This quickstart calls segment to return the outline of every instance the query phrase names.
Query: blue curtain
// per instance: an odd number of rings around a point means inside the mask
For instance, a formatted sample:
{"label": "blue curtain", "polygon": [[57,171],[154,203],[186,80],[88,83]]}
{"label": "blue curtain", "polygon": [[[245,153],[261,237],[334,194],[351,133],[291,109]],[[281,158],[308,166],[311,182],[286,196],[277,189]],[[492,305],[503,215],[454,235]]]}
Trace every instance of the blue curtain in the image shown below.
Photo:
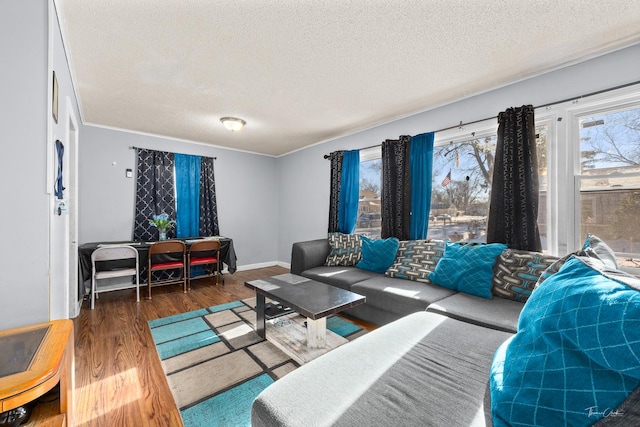
{"label": "blue curtain", "polygon": [[426,239],[428,228],[428,221],[430,210],[432,186],[432,170],[433,158],[434,136],[434,132],[430,132],[411,137],[410,150],[410,170],[411,192],[411,210],[410,233],[410,239]]}
{"label": "blue curtain", "polygon": [[177,209],[176,220],[177,237],[191,237],[199,235],[200,211],[200,187],[201,157],[197,156],[180,154],[175,154],[176,198],[176,205]]}
{"label": "blue curtain", "polygon": [[338,227],[340,232],[350,234],[354,232],[357,219],[359,196],[359,179],[360,159],[358,150],[352,150],[350,151],[345,151],[343,158],[338,211]]}

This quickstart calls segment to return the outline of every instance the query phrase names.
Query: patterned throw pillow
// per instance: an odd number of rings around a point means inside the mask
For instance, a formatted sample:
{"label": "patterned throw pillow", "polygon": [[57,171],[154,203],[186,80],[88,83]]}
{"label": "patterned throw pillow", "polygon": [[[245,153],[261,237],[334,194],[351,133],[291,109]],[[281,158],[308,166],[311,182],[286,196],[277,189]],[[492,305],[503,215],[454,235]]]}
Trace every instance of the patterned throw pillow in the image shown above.
{"label": "patterned throw pillow", "polygon": [[328,240],[331,248],[325,263],[326,266],[354,266],[360,261],[362,244],[360,235],[337,233],[329,233]]}
{"label": "patterned throw pillow", "polygon": [[551,265],[559,259],[557,257],[535,252],[521,250],[507,249],[500,254],[493,267],[492,289],[492,293],[497,296],[515,301],[526,302],[543,272]]}
{"label": "patterned throw pillow", "polygon": [[385,275],[392,277],[427,283],[432,283],[429,279],[429,274],[434,271],[438,262],[443,256],[445,245],[445,241],[412,240],[400,241],[396,259],[393,265],[386,270]]}
{"label": "patterned throw pillow", "polygon": [[582,249],[568,254],[551,264],[541,275],[534,287],[534,289],[538,287],[548,278],[559,271],[569,258],[573,256],[596,258],[600,260],[609,268],[614,270],[618,268],[616,257],[612,249],[598,237],[591,234],[588,234],[583,245]]}

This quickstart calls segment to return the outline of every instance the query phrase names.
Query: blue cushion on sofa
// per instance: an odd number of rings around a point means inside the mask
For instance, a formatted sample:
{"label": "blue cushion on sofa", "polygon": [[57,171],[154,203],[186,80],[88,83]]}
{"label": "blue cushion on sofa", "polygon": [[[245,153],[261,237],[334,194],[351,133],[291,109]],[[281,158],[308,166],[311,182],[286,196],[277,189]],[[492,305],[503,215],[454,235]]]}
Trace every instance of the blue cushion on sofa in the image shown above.
{"label": "blue cushion on sofa", "polygon": [[491,291],[492,285],[493,267],[496,257],[506,249],[507,245],[500,243],[494,243],[483,245],[462,245],[458,243],[447,243],[443,257],[438,263],[434,272],[429,275],[429,279],[434,283],[447,288],[489,299],[492,297]]}
{"label": "blue cushion on sofa", "polygon": [[383,273],[394,263],[399,245],[399,241],[397,238],[377,239],[374,240],[364,236],[361,236],[362,242],[362,258],[356,265],[356,267],[378,273]]}
{"label": "blue cushion on sofa", "polygon": [[[495,353],[490,376],[492,418],[495,426],[518,425],[563,425],[582,426],[592,425],[605,416],[624,416],[621,412],[615,410],[640,384],[640,280],[618,271],[609,271],[604,261],[598,265],[592,257],[574,257],[565,263],[559,272],[548,278],[532,294],[521,312],[517,334],[502,344]],[[639,425],[635,422],[618,425]]]}

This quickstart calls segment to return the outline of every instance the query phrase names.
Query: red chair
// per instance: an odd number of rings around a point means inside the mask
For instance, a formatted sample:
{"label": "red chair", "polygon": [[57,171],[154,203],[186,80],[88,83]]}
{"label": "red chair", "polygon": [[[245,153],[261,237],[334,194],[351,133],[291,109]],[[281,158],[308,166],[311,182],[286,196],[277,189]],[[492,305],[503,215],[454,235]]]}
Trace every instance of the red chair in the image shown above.
{"label": "red chair", "polygon": [[202,266],[205,268],[205,275],[200,277],[208,277],[215,276],[217,285],[220,271],[220,242],[216,240],[201,240],[195,242],[190,246],[187,257],[188,272],[187,273],[187,288],[191,290],[191,284],[192,276],[191,267]]}
{"label": "red chair", "polygon": [[[151,299],[151,288],[157,286],[162,286],[172,284],[182,284],[184,293],[187,293],[187,284],[185,271],[186,259],[186,246],[183,241],[173,240],[169,240],[154,243],[150,246],[148,256],[147,286],[148,290],[148,299]],[[165,272],[170,273],[180,269],[180,276],[177,278],[160,279],[154,282],[153,277],[153,272]]]}

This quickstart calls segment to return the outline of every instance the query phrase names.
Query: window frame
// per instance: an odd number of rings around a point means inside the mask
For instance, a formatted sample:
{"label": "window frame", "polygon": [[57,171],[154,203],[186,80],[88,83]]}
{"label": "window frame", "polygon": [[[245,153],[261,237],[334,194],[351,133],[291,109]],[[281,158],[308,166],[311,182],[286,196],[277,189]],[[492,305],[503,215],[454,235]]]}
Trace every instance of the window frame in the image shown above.
{"label": "window frame", "polygon": [[[558,170],[558,178],[555,182],[559,196],[554,214],[557,218],[558,227],[567,231],[558,235],[560,253],[568,253],[573,252],[581,248],[583,244],[580,228],[581,224],[581,209],[580,184],[582,180],[588,178],[593,179],[596,175],[584,175],[581,170],[580,123],[585,117],[612,113],[632,109],[640,108],[640,85],[634,85],[624,88],[616,89],[554,106],[560,120],[558,134],[565,136],[565,150],[558,149],[558,165],[566,165],[565,171]],[[630,268],[622,268],[633,274],[640,274],[640,269]],[[640,257],[640,253],[617,253],[618,256],[630,255]],[[572,218],[572,223],[568,223],[568,218]],[[569,213],[563,216],[559,212]],[[565,186],[558,185],[564,181]],[[561,249],[566,244],[566,250]],[[568,120],[561,120],[566,116]]]}

